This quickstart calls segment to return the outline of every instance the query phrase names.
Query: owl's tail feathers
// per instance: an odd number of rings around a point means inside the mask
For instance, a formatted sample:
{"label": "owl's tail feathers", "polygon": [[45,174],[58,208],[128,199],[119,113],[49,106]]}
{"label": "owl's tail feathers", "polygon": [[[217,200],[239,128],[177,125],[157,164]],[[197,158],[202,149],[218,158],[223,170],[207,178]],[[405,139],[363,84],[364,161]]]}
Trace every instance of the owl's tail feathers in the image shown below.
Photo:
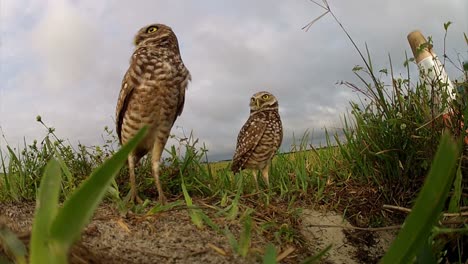
{"label": "owl's tail feathers", "polygon": [[235,174],[239,172],[240,172],[241,168],[240,164],[237,162],[233,161],[232,165],[231,166],[231,171]]}

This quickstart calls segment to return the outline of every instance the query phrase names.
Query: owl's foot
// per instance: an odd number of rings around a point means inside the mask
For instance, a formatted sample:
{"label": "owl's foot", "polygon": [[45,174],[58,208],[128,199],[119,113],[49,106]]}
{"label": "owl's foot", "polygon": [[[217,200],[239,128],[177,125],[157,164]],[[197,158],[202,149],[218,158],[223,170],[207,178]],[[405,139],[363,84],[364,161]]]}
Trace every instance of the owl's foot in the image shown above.
{"label": "owl's foot", "polygon": [[144,201],[137,195],[139,194],[133,193],[132,192],[131,201],[134,204],[142,204]]}
{"label": "owl's foot", "polygon": [[167,199],[163,193],[159,193],[159,202],[161,205],[165,205],[167,203]]}
{"label": "owl's foot", "polygon": [[254,178],[256,190],[258,193],[259,189],[259,188],[257,176],[257,171],[255,170],[252,171]]}

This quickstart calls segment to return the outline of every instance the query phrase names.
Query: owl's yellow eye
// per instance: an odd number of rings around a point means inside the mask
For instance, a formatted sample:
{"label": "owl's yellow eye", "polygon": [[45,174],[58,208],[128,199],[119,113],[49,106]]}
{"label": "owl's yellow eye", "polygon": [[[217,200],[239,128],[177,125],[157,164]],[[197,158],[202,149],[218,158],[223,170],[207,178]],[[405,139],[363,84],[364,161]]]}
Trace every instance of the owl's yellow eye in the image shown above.
{"label": "owl's yellow eye", "polygon": [[255,102],[255,98],[253,96],[251,99],[251,102]]}
{"label": "owl's yellow eye", "polygon": [[268,100],[270,96],[267,94],[266,94],[262,96],[263,101],[264,100]]}
{"label": "owl's yellow eye", "polygon": [[146,33],[152,33],[157,31],[159,29],[155,26],[151,26],[147,28]]}

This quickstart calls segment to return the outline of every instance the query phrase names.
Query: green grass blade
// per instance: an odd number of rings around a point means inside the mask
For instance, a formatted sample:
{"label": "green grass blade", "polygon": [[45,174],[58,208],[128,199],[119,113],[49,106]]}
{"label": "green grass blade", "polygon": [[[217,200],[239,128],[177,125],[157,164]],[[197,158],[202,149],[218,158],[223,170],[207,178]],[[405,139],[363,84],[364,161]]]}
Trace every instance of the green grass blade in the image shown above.
{"label": "green grass blade", "polygon": [[[228,220],[232,220],[236,219],[239,212],[239,201],[238,197],[240,197],[236,195],[236,196],[229,208],[230,208],[228,212],[227,217]],[[241,193],[239,192],[238,192],[239,194]]]}
{"label": "green grass blade", "polygon": [[327,253],[332,247],[332,245],[330,244],[324,249],[320,251],[320,252],[313,256],[307,258],[300,263],[304,264],[311,264],[318,263]]}
{"label": "green grass blade", "polygon": [[200,216],[202,219],[204,223],[205,223],[212,229],[219,233],[222,233],[222,231],[218,225],[207,215],[202,211],[200,211]]}
{"label": "green grass blade", "polygon": [[24,176],[23,167],[19,159],[11,147],[7,145],[7,148],[10,154],[10,158],[16,166],[21,177],[23,177]]}
{"label": "green grass blade", "polygon": [[453,180],[455,173],[455,168],[459,150],[456,144],[451,138],[450,133],[444,133],[442,137],[430,171],[426,179],[425,183],[418,196],[412,211],[408,216],[401,231],[386,254],[380,262],[384,264],[403,263],[409,263],[418,252],[426,241],[433,225],[438,218],[443,206]]}
{"label": "green grass blade", "polygon": [[[15,259],[15,263],[20,264],[26,264],[26,255],[27,253],[25,245],[18,239],[14,233],[7,228],[3,226],[0,226],[0,243],[6,251],[10,252],[14,257]],[[2,263],[2,260],[0,255],[0,263]],[[10,263],[8,262],[4,261],[7,263]]]}
{"label": "green grass blade", "polygon": [[[73,176],[69,169],[60,155],[60,154],[57,150],[57,148],[54,148],[55,155],[57,160],[59,163],[62,170],[62,171],[66,177],[68,184],[69,190],[71,190],[73,186],[72,187],[73,181]],[[68,195],[68,193],[64,193],[65,197],[69,196]]]}
{"label": "green grass blade", "polygon": [[278,262],[276,261],[277,253],[275,248],[272,244],[268,244],[266,248],[264,257],[263,258],[263,264],[275,264]]}
{"label": "green grass blade", "polygon": [[431,245],[429,244],[432,243],[428,240],[426,240],[425,244],[424,242],[419,253],[416,259],[416,263],[419,264],[437,264],[437,261],[433,254]]}
{"label": "green grass blade", "polygon": [[179,200],[178,201],[172,202],[165,205],[163,205],[159,203],[157,204],[149,210],[146,214],[147,215],[152,215],[162,212],[170,210],[180,206],[183,205],[183,202]]}
{"label": "green grass blade", "polygon": [[52,158],[48,163],[45,169],[38,192],[38,196],[36,202],[35,214],[32,229],[31,242],[30,240],[31,256],[30,263],[50,263],[51,261],[49,251],[49,242],[50,234],[49,232],[53,221],[57,214],[61,179],[61,172],[59,163],[54,159]]}
{"label": "green grass blade", "polygon": [[237,217],[239,210],[239,202],[240,198],[243,188],[243,179],[241,176],[238,181],[237,190],[236,195],[232,203],[229,211],[226,219],[233,220]]}
{"label": "green grass blade", "polygon": [[224,233],[227,238],[230,245],[234,252],[239,253],[239,244],[234,235],[228,228],[229,227],[225,227],[224,232]]}
{"label": "green grass blade", "polygon": [[457,169],[455,181],[454,179],[454,193],[450,199],[450,201],[448,211],[451,213],[459,212],[460,208],[460,201],[462,194],[462,179],[463,177],[461,169],[461,160],[460,158],[460,163]]}
{"label": "green grass blade", "polygon": [[110,158],[94,171],[88,179],[76,190],[72,194],[64,204],[63,208],[59,212],[55,220],[51,229],[51,238],[56,242],[57,250],[61,249],[67,251],[74,241],[91,218],[95,210],[105,194],[108,187],[111,181],[125,163],[129,154],[143,138],[147,130],[147,126],[138,132],[136,136],[132,139]]}
{"label": "green grass blade", "polygon": [[244,257],[248,254],[251,243],[251,242],[252,220],[250,215],[247,215],[244,220],[243,227],[243,229],[240,235],[239,242],[239,254]]}
{"label": "green grass blade", "polygon": [[6,170],[5,160],[4,159],[2,150],[0,148],[0,162],[1,160],[2,173],[0,173],[1,174],[3,175],[4,179],[4,183],[6,187],[6,191],[9,195],[11,193],[11,189],[8,177]]}
{"label": "green grass blade", "polygon": [[[188,211],[192,221],[199,229],[203,228],[203,220],[199,213],[198,209],[189,209],[189,211]],[[187,189],[184,182],[182,180],[182,189],[186,204],[189,208],[193,206],[193,203],[191,198],[188,193]]]}

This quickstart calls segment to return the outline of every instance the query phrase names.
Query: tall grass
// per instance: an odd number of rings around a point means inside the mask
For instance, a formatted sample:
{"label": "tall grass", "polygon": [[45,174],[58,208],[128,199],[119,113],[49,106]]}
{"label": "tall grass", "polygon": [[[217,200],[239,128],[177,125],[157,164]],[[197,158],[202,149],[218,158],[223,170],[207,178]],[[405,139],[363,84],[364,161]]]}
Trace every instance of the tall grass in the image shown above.
{"label": "tall grass", "polygon": [[[360,86],[349,83],[345,84],[365,97],[365,101],[363,104],[351,102],[351,117],[345,117],[345,126],[343,130],[346,141],[344,142],[337,138],[342,155],[348,161],[349,167],[355,177],[375,184],[379,186],[385,185],[403,191],[409,188],[427,174],[428,170],[444,125],[441,115],[435,115],[433,99],[426,83],[417,83],[414,87],[411,81],[411,77],[401,78],[394,78],[393,70],[389,70],[392,83],[389,87],[379,81],[375,85],[366,80],[365,76],[375,75],[373,68],[365,69],[355,67],[355,74],[364,83]],[[441,113],[449,107],[446,98],[444,107],[435,113]],[[440,91],[442,84],[438,84],[434,89]],[[383,69],[379,71],[387,74],[387,70]],[[405,64],[409,72],[409,63]],[[384,94],[383,98],[378,94]],[[391,200],[395,197],[387,197]],[[396,196],[400,195],[395,192]]]}
{"label": "tall grass", "polygon": [[16,148],[8,144],[5,135],[3,135],[6,146],[7,153],[4,153],[0,147],[0,170],[1,174],[0,181],[0,201],[5,200],[13,200],[17,201],[30,200],[34,200],[36,196],[36,192],[45,166],[51,157],[56,157],[65,176],[61,183],[61,195],[62,199],[68,196],[69,193],[74,190],[79,183],[90,175],[93,169],[97,167],[101,164],[114,153],[115,137],[107,127],[104,129],[105,135],[103,146],[93,146],[89,147],[79,144],[75,147],[65,140],[58,137],[54,128],[47,125],[43,121],[41,116],[37,116],[36,121],[40,123],[47,132],[45,137],[40,140],[34,140],[31,144],[27,144],[25,139],[22,148]]}
{"label": "tall grass", "polygon": [[[345,81],[341,83],[359,94],[359,102],[350,101],[351,112],[343,117],[343,138],[335,136],[341,154],[346,164],[346,173],[350,173],[353,179],[373,185],[383,192],[386,202],[396,203],[411,206],[414,196],[420,188],[430,166],[430,162],[433,158],[443,129],[448,127],[454,135],[461,140],[465,135],[465,128],[459,124],[462,120],[466,123],[467,114],[466,93],[461,92],[456,100],[451,100],[446,91],[447,83],[427,78],[427,72],[418,71],[419,76],[411,76],[411,67],[417,68],[414,58],[409,58],[405,53],[406,59],[403,64],[406,77],[394,72],[393,63],[389,54],[389,68],[376,68],[366,44],[364,52],[359,48],[329,7],[327,1],[323,1],[324,5],[312,1],[326,10],[324,14],[304,27],[309,27],[324,15],[330,13],[351,42],[362,60],[363,66],[356,66],[352,69],[360,84]],[[429,42],[418,49],[422,49],[433,45],[431,36]],[[446,22],[444,26],[446,36],[451,22]],[[444,49],[443,59],[448,58]],[[346,178],[347,174],[337,174]],[[451,113],[448,118],[444,113]],[[446,43],[442,43],[445,49]],[[387,84],[384,80],[389,80]]]}
{"label": "tall grass", "polygon": [[[389,54],[390,69],[377,69],[366,44],[364,53],[358,46],[331,9],[326,0],[321,2],[311,1],[326,11],[303,28],[308,29],[323,16],[330,14],[341,28],[361,58],[364,66],[356,66],[352,69],[360,83],[343,82],[343,84],[360,94],[360,102],[350,102],[351,113],[344,118],[344,141],[335,136],[347,168],[353,179],[376,187],[379,192],[383,194],[385,202],[411,207],[429,170],[444,128],[448,128],[461,144],[466,135],[468,116],[467,97],[468,65],[457,67],[465,76],[465,80],[461,82],[456,100],[451,100],[446,91],[446,83],[426,77],[429,72],[419,71],[419,76],[410,76],[410,68],[415,60],[406,56],[406,60],[403,64],[406,70],[406,77],[400,77],[394,72],[392,60]],[[454,241],[458,250],[453,254],[457,260],[467,259],[467,253],[461,250],[466,242],[466,221],[463,221],[464,227],[460,229],[449,227],[455,235],[449,238],[441,238],[433,233],[429,236],[431,226],[439,217],[440,209],[435,209],[435,204],[443,208],[446,196],[442,195],[432,202],[427,197],[435,194],[423,190],[419,197],[426,197],[426,201],[415,205],[414,209],[420,213],[411,214],[401,236],[400,245],[394,245],[391,257],[385,258],[386,263],[397,263],[395,256],[404,254],[401,249],[405,247],[406,261],[412,261],[410,256],[414,256],[416,251],[421,250],[420,256],[426,256],[429,261],[433,261],[431,249],[437,252],[437,257],[454,258],[444,254],[443,244],[447,250],[452,250]],[[443,165],[439,164],[433,168],[433,172],[438,171],[439,179],[435,176],[429,175],[425,187],[437,188],[437,179],[445,188],[443,192],[447,193],[451,185],[452,193],[449,197],[448,211],[459,211],[468,204],[468,197],[460,195],[466,192],[468,186],[461,180],[468,172],[468,168],[464,168],[467,158],[458,154],[459,166],[453,183],[454,172],[447,169],[443,171]],[[443,66],[446,61],[453,62],[445,53],[445,41],[451,22],[444,23],[445,35],[443,46]],[[432,46],[432,38],[428,37],[429,42],[421,46],[419,50]],[[450,156],[457,155],[456,151],[447,151],[446,155]],[[404,238],[412,238],[414,248],[408,248],[410,240]],[[390,80],[390,84],[386,84],[378,75]],[[417,240],[413,235],[417,233],[421,237]],[[424,213],[428,216],[422,221]],[[464,34],[467,47],[468,40]],[[417,246],[423,244],[423,249]]]}
{"label": "tall grass", "polygon": [[[101,146],[94,146],[88,147],[81,145],[74,147],[64,139],[60,139],[54,129],[48,126],[38,116],[38,122],[43,125],[47,132],[46,136],[40,141],[34,140],[31,145],[25,144],[22,150],[17,150],[7,145],[8,154],[0,151],[2,156],[0,184],[0,201],[14,200],[19,201],[34,200],[44,168],[48,160],[53,156],[57,159],[64,174],[61,184],[61,199],[65,199],[74,188],[91,174],[92,170],[99,166],[102,162],[115,153],[116,140],[112,131],[106,128],[103,138],[105,143]],[[182,195],[181,185],[182,181],[190,194],[204,197],[221,197],[234,196],[239,188],[239,180],[243,177],[243,194],[257,193],[251,171],[244,171],[241,177],[235,177],[229,170],[229,162],[211,164],[208,160],[206,147],[191,135],[187,137],[179,140],[178,146],[170,146],[166,151],[166,156],[161,167],[161,176],[164,187],[174,198]],[[311,194],[313,200],[320,199],[320,194],[327,179],[333,175],[336,169],[335,162],[340,154],[336,148],[330,148],[316,149],[308,145],[309,134],[305,134],[292,148],[293,152],[284,154],[280,153],[273,161],[271,172],[272,190],[267,196],[277,194],[286,201],[290,200],[299,195]],[[152,199],[155,192],[149,159],[143,159],[137,170],[139,188],[144,198]],[[128,190],[128,171],[124,169],[120,171],[112,187],[108,197],[114,200],[125,196]],[[315,196],[316,190],[319,195]]]}

